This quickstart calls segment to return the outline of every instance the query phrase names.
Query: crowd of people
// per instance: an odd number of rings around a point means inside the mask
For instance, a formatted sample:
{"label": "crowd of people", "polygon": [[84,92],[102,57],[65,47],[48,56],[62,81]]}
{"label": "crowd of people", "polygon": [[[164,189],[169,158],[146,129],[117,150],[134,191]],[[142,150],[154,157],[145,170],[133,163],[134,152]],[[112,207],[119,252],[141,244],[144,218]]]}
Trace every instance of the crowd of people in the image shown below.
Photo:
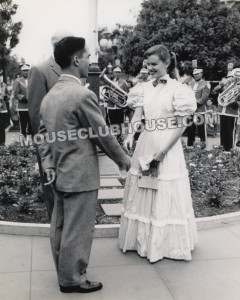
{"label": "crowd of people", "polygon": [[[84,38],[75,37],[70,34],[59,33],[53,36],[52,41],[54,55],[41,64],[30,68],[28,64],[21,65],[21,76],[14,81],[12,95],[18,102],[18,112],[22,139],[39,134],[44,137],[41,144],[36,145],[39,167],[45,200],[51,221],[51,245],[61,293],[86,293],[101,290],[102,283],[89,281],[86,274],[93,238],[98,190],[100,186],[100,180],[97,149],[99,148],[117,164],[121,170],[128,171],[125,188],[119,236],[119,245],[123,252],[133,250],[153,263],[164,258],[191,261],[193,250],[197,241],[197,233],[188,174],[181,141],[182,134],[187,130],[188,148],[193,146],[197,130],[204,149],[207,141],[206,122],[212,125],[216,135],[217,113],[220,117],[220,143],[227,152],[235,146],[236,126],[238,115],[238,101],[226,105],[212,101],[210,95],[221,95],[229,86],[234,75],[233,65],[217,87],[211,89],[210,83],[204,80],[204,69],[187,62],[177,63],[175,54],[162,45],[155,45],[145,51],[143,66],[133,84],[121,77],[122,70],[120,66],[114,67],[111,80],[116,88],[109,94],[103,115],[96,95],[85,85],[90,63],[90,54]],[[115,136],[111,134],[100,134],[107,126],[118,125],[121,130],[123,123],[132,124],[145,129],[137,135],[135,131],[129,131],[124,137],[121,131]],[[8,112],[7,103],[10,96],[5,84],[1,81],[0,114]],[[123,96],[127,94],[126,106],[116,105],[116,90]],[[138,140],[131,160],[127,153],[132,149],[134,140]],[[80,135],[75,134],[86,133],[90,127],[94,137]],[[59,138],[53,142],[48,142],[53,133]],[[2,138],[5,129],[2,121],[0,130]],[[64,132],[72,133],[64,139]],[[115,101],[110,101],[113,96]]]}

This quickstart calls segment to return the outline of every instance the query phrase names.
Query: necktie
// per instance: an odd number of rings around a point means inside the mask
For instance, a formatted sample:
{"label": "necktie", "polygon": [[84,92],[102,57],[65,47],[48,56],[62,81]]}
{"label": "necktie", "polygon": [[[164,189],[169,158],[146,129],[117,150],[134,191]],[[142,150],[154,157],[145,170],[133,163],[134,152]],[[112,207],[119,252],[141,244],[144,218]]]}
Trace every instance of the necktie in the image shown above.
{"label": "necktie", "polygon": [[158,84],[163,83],[161,84],[166,84],[167,82],[167,80],[165,79],[157,79],[152,82],[152,83],[155,88]]}

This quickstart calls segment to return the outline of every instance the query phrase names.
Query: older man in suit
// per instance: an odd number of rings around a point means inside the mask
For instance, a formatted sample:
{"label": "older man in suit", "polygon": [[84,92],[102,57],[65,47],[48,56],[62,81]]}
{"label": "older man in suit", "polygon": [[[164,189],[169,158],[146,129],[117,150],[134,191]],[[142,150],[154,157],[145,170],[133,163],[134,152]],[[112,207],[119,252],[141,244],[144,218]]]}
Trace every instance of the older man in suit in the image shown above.
{"label": "older man in suit", "polygon": [[[40,106],[42,101],[44,97],[56,83],[61,73],[61,68],[56,62],[52,54],[47,60],[36,66],[32,67],[29,73],[28,82],[28,106],[30,121],[32,126],[32,130],[34,135],[38,132],[39,126],[39,116]],[[37,150],[37,155],[40,174],[43,190],[45,203],[46,203],[48,213],[51,218],[54,202],[53,187],[44,185],[46,181],[42,169],[41,161]],[[67,36],[71,36],[72,34],[64,31],[60,31],[53,34],[51,41],[53,48],[62,39]]]}
{"label": "older man in suit", "polygon": [[82,85],[80,78],[86,78],[88,74],[89,62],[89,53],[83,38],[67,37],[57,44],[54,51],[56,62],[62,67],[62,74],[58,81],[45,97],[41,105],[40,114],[41,124],[39,134],[43,134],[44,142],[39,147],[43,166],[50,184],[55,180],[56,198],[51,223],[51,243],[61,292],[68,293],[76,292],[85,293],[96,291],[102,288],[102,284],[97,282],[91,282],[86,279],[86,269],[88,265],[94,229],[97,198],[100,178],[96,145],[102,148],[108,156],[116,162],[121,169],[128,170],[130,166],[130,159],[124,152],[113,135],[106,133],[107,126],[101,113],[96,95]]}

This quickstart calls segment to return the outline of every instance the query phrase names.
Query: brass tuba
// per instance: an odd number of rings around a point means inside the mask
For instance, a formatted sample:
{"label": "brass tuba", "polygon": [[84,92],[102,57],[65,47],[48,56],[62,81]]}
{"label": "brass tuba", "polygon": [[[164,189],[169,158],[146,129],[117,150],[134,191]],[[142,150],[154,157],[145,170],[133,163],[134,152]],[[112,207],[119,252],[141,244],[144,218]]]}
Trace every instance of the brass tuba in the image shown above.
{"label": "brass tuba", "polygon": [[100,75],[100,80],[101,80],[106,84],[102,89],[101,93],[105,101],[110,101],[117,105],[117,106],[121,108],[125,108],[127,106],[127,102],[128,94],[122,89],[109,79],[107,75],[105,74],[106,70],[106,68],[105,68]]}
{"label": "brass tuba", "polygon": [[240,68],[236,68],[232,70],[231,73],[232,78],[227,79],[224,85],[226,85],[227,86],[225,90],[218,96],[218,103],[222,106],[226,106],[231,103],[235,102],[240,95]]}

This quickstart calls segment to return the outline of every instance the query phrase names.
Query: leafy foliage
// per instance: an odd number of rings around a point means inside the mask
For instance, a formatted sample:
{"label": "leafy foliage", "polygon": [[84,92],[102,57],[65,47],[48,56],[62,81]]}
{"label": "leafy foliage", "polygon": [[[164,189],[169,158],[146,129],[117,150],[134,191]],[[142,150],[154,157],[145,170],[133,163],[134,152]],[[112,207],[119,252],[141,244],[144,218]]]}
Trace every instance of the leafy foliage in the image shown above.
{"label": "leafy foliage", "polygon": [[193,149],[185,149],[185,156],[190,178],[191,191],[200,193],[206,204],[217,207],[231,205],[240,201],[240,197],[240,152],[236,150],[233,150],[229,153],[224,152],[222,146],[214,146],[212,151],[201,150],[201,145],[196,144]]}
{"label": "leafy foliage", "polygon": [[6,205],[8,205],[16,203],[16,192],[11,188],[6,187],[8,186],[4,186],[0,188],[0,203]]}
{"label": "leafy foliage", "polygon": [[0,66],[1,66],[3,70],[4,79],[6,82],[6,68],[9,63],[9,55],[12,49],[18,44],[19,40],[18,36],[22,28],[22,23],[20,22],[16,22],[16,23],[12,21],[12,17],[16,14],[18,6],[15,4],[13,4],[12,0],[1,0],[0,3]]}
{"label": "leafy foliage", "polygon": [[213,72],[220,77],[226,70],[227,63],[231,61],[236,64],[240,64],[240,11],[237,9],[231,9],[220,3],[219,0],[203,0],[199,1],[195,0],[147,0],[142,3],[142,9],[139,15],[137,24],[132,31],[128,30],[127,35],[123,36],[120,46],[121,54],[121,58],[125,71],[130,74],[135,75],[139,72],[142,64],[144,52],[150,47],[157,44],[164,44],[171,50],[176,52],[178,61],[183,61],[197,59],[199,63],[204,67],[207,73]]}
{"label": "leafy foliage", "polygon": [[6,69],[7,77],[8,75],[10,79],[15,79],[17,74],[19,74],[20,67],[20,63],[18,62],[18,58],[15,56],[8,55],[6,59],[7,59],[7,65]]}

